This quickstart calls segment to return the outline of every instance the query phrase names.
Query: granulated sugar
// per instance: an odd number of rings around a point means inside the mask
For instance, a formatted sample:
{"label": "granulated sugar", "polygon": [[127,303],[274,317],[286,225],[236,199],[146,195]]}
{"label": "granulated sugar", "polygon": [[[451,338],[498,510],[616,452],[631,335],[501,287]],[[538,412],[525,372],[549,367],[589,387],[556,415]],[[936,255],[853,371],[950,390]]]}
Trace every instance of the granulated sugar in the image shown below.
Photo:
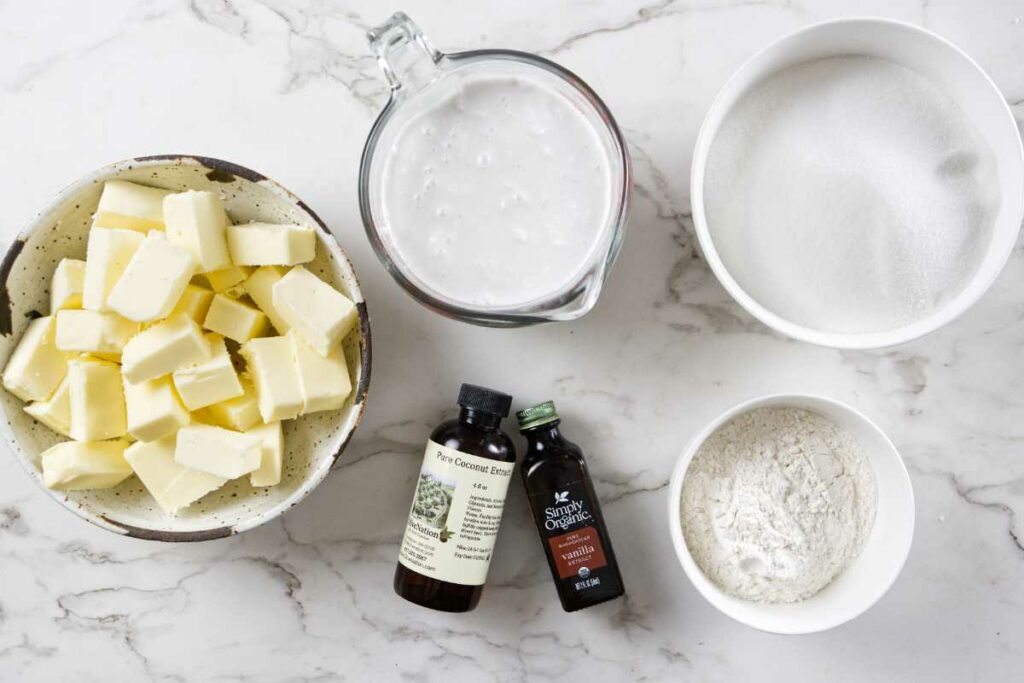
{"label": "granulated sugar", "polygon": [[727,268],[743,289],[766,308],[792,322],[823,331],[852,333],[890,330],[924,318],[957,294],[973,276],[985,254],[1000,201],[995,157],[959,106],[920,74],[892,62],[872,57],[852,56],[817,60],[782,70],[744,95],[723,123],[711,146],[703,194],[712,238]]}

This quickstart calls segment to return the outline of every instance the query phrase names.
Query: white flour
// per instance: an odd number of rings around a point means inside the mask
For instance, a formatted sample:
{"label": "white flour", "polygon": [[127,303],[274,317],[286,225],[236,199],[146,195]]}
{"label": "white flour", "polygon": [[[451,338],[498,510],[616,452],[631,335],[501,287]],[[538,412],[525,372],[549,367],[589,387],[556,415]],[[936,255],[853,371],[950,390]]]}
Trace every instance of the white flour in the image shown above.
{"label": "white flour", "polygon": [[959,293],[975,274],[987,249],[1000,203],[995,155],[957,103],[920,74],[890,61],[860,55],[814,60],[783,70],[746,93],[724,121],[710,148],[704,194],[708,221],[716,247],[734,279],[759,303],[789,321],[825,331],[856,333],[891,330],[926,317]]}
{"label": "white flour", "polygon": [[858,555],[874,523],[877,494],[874,474],[857,441],[830,420],[811,411],[789,408],[762,408],[743,414],[720,428],[705,442],[688,468],[684,482],[681,506],[683,529],[689,551],[708,579],[730,594],[747,600],[776,603],[793,602],[811,597],[827,585]]}

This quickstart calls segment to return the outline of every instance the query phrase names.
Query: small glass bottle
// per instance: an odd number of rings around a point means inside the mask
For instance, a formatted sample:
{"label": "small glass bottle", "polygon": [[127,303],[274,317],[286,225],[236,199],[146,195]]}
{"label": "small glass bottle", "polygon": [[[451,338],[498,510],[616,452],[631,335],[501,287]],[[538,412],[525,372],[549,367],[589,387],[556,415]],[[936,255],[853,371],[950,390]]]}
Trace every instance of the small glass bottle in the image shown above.
{"label": "small glass bottle", "polygon": [[553,402],[549,401],[517,413],[520,431],[529,441],[521,468],[521,473],[532,512],[563,608],[569,612],[592,606],[624,595],[624,586],[600,508],[581,449],[560,434],[560,421]]}
{"label": "small glass bottle", "polygon": [[474,385],[463,384],[457,402],[462,408],[458,419],[444,422],[433,431],[428,442],[401,548],[394,578],[394,589],[398,595],[421,606],[448,612],[465,612],[476,608],[482,592],[499,527],[508,486],[515,466],[515,449],[510,437],[500,429],[502,419],[508,415],[512,399],[509,395]]}

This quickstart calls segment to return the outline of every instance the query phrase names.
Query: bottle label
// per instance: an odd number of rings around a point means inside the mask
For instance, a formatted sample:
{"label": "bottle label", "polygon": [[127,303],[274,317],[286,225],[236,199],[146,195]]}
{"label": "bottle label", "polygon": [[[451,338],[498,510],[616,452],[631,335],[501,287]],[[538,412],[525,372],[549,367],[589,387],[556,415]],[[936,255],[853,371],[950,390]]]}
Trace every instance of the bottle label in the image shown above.
{"label": "bottle label", "polygon": [[535,492],[530,495],[530,503],[550,552],[554,572],[565,587],[576,593],[602,586],[614,577],[608,576],[607,561],[601,538],[594,524],[593,508],[582,479],[552,490]]}
{"label": "bottle label", "polygon": [[514,468],[514,462],[503,462],[471,455],[429,440],[400,551],[399,562],[406,567],[428,577],[461,585],[484,585],[489,565],[499,527],[507,491]]}

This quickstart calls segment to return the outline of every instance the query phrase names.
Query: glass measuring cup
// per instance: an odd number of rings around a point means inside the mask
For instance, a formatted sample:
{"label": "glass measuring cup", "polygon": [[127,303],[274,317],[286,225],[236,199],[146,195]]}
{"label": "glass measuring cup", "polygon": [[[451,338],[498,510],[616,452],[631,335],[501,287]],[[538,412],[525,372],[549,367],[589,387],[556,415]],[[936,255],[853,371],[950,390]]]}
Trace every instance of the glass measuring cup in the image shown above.
{"label": "glass measuring cup", "polygon": [[[359,183],[360,209],[366,232],[378,257],[397,282],[419,302],[448,317],[480,325],[507,327],[579,318],[593,307],[621,244],[629,206],[632,183],[630,161],[622,135],[606,106],[582,80],[561,66],[533,54],[504,50],[480,50],[449,54],[436,50],[406,15],[400,12],[367,34],[391,90],[389,100],[373,126],[362,154]],[[518,301],[483,301],[446,292],[425,277],[425,271],[403,254],[399,226],[408,234],[420,225],[394,226],[388,204],[396,194],[387,170],[388,160],[408,123],[437,106],[456,84],[488,78],[521,80],[525,83],[535,83],[567,102],[573,112],[574,126],[582,120],[595,142],[591,152],[599,157],[608,181],[602,180],[601,215],[588,226],[587,246],[576,251],[558,286]],[[464,243],[461,257],[486,275],[511,267],[512,259],[499,251],[489,253]],[[536,231],[538,253],[544,253],[546,235],[534,224],[522,228]],[[553,221],[561,215],[565,198],[550,197]],[[555,234],[561,226],[553,225],[550,245],[555,248]],[[472,184],[474,168],[462,174]],[[578,211],[590,216],[590,208],[581,205]],[[533,150],[526,149],[523,158],[528,163]],[[471,186],[461,196],[475,197]],[[485,217],[483,229],[493,228]],[[567,157],[574,156],[570,145]]]}

